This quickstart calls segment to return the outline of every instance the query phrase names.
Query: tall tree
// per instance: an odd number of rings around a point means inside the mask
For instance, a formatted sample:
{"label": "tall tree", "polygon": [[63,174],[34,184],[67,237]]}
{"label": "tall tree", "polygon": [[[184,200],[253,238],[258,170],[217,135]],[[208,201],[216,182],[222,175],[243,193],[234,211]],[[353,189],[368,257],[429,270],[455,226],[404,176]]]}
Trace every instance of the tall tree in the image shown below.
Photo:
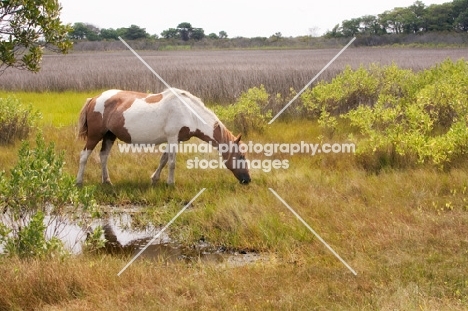
{"label": "tall tree", "polygon": [[354,36],[359,33],[360,23],[361,25],[361,19],[359,18],[354,18],[350,20],[344,20],[342,23],[342,32],[345,37],[350,37]]}
{"label": "tall tree", "polygon": [[201,28],[193,28],[190,38],[199,41],[197,40],[202,40],[205,36],[204,30]]}
{"label": "tall tree", "polygon": [[164,30],[165,31],[161,32],[161,36],[166,39],[175,39],[179,37],[179,33],[177,29],[173,28],[168,28],[170,29]]}
{"label": "tall tree", "polygon": [[183,41],[188,41],[191,37],[192,31],[193,33],[193,28],[190,23],[186,22],[182,22],[184,23],[180,23],[177,27],[180,37]]}
{"label": "tall tree", "polygon": [[414,33],[427,30],[426,29],[426,23],[425,19],[426,11],[426,5],[421,1],[415,1],[409,8],[413,15],[411,18],[411,25],[407,28],[414,32]]}
{"label": "tall tree", "polygon": [[3,72],[6,68],[11,67],[29,70],[33,72],[39,71],[44,47],[56,52],[66,53],[72,48],[72,43],[67,35],[71,27],[62,23],[59,17],[61,7],[58,0],[0,0],[0,72]]}
{"label": "tall tree", "polygon": [[70,39],[71,38],[75,40],[84,40],[95,41],[100,39],[100,29],[97,27],[93,25],[79,22],[79,23],[74,23],[72,31],[69,32]]}
{"label": "tall tree", "polygon": [[454,25],[455,21],[453,9],[453,4],[449,2],[439,5],[435,4],[431,5],[427,8],[426,20],[427,26],[427,31],[449,31],[454,30]]}
{"label": "tall tree", "polygon": [[332,30],[328,30],[324,35],[324,37],[329,38],[335,38],[342,37],[343,35],[341,31],[341,29],[340,24],[336,24],[333,28]]}
{"label": "tall tree", "polygon": [[408,8],[397,7],[392,10],[386,11],[378,16],[381,24],[385,28],[387,32],[399,34],[405,32],[405,25],[408,25],[409,16],[411,16],[411,13]]}
{"label": "tall tree", "polygon": [[377,17],[372,15],[367,15],[360,18],[360,33],[367,34],[378,35],[383,33],[384,31],[381,26],[379,22]]}
{"label": "tall tree", "polygon": [[219,33],[219,37],[220,39],[224,39],[228,37],[228,34],[224,31],[220,31]]}
{"label": "tall tree", "polygon": [[455,30],[460,31],[464,31],[464,32],[468,31],[468,0],[454,0],[453,3],[453,8],[455,20],[454,22],[454,26]]}
{"label": "tall tree", "polygon": [[126,30],[123,36],[124,36],[125,39],[132,40],[144,39],[149,37],[149,35],[146,31],[145,28],[140,28],[140,27],[136,25],[132,25],[128,28],[126,28]]}
{"label": "tall tree", "polygon": [[100,32],[100,38],[103,40],[118,40],[118,37],[121,35],[118,30],[111,28],[107,28],[109,29],[101,29]]}

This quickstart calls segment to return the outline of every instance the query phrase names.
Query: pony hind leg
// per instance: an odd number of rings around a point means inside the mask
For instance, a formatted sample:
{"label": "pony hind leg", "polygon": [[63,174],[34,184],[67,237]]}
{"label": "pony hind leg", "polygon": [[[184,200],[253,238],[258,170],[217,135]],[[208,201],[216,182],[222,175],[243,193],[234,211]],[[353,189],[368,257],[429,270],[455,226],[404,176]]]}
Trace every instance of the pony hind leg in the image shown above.
{"label": "pony hind leg", "polygon": [[168,153],[166,152],[165,151],[161,157],[160,162],[160,163],[158,167],[151,177],[152,183],[153,185],[157,183],[159,181],[161,172],[163,168],[164,168],[168,161]]}
{"label": "pony hind leg", "polygon": [[108,131],[104,136],[102,142],[102,146],[100,152],[100,158],[102,173],[102,183],[107,184],[112,184],[109,175],[107,164],[108,159],[110,151],[116,139],[116,137],[112,132]]}
{"label": "pony hind leg", "polygon": [[81,152],[80,151],[79,169],[77,174],[76,183],[77,186],[82,186],[83,182],[83,177],[86,165],[89,157],[97,144],[100,140],[101,139],[90,139],[88,136],[86,142],[85,146]]}

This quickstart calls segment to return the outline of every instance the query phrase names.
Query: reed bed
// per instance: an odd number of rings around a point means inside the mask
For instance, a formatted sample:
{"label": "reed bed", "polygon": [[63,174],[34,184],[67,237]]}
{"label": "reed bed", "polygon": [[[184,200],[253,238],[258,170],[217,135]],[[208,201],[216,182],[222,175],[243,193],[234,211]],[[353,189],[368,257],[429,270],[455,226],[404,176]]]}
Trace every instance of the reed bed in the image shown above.
{"label": "reed bed", "polygon": [[[138,51],[143,59],[171,86],[187,90],[200,97],[208,103],[226,104],[234,102],[240,93],[252,87],[263,84],[268,92],[274,94],[280,93],[283,97],[289,96],[291,87],[299,92],[336,54],[340,49],[320,49],[318,50],[232,50],[216,51],[212,50],[196,51]],[[165,87],[129,50],[125,51],[73,53],[68,55],[45,55],[41,72],[36,74],[10,69],[0,76],[0,89],[8,91],[95,91],[104,89],[115,88],[147,92],[161,92]],[[458,59],[466,56],[466,49],[418,49],[396,48],[349,48],[318,79],[330,80],[348,65],[354,68],[372,63],[389,64],[395,61],[400,67],[421,70],[429,67],[447,58]]]}

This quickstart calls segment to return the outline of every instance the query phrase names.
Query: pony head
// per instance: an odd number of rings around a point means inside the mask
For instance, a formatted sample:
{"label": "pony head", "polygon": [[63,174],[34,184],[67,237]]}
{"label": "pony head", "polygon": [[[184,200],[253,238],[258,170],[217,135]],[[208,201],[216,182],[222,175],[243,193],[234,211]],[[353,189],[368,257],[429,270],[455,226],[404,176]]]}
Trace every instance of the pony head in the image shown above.
{"label": "pony head", "polygon": [[245,156],[247,155],[243,151],[241,139],[240,133],[235,139],[226,146],[223,147],[229,150],[220,150],[223,155],[225,165],[234,175],[238,179],[241,184],[246,184],[250,183],[251,179],[249,171],[249,163],[247,162]]}

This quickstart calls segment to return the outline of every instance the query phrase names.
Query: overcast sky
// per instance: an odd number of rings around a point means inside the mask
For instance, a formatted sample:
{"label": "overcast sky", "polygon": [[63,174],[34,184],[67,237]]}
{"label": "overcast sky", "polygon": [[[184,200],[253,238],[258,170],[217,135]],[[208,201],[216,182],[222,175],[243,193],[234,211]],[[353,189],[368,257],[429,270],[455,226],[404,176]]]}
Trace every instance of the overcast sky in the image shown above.
{"label": "overcast sky", "polygon": [[[314,29],[313,34],[320,35],[344,20],[369,15],[376,15],[396,7],[408,7],[416,0],[397,0],[387,1],[365,0],[348,1],[342,0],[324,0],[320,1],[306,0],[261,1],[245,0],[228,1],[216,0],[208,0],[204,1],[194,0],[168,0],[164,1],[136,0],[127,1],[119,0],[59,0],[63,7],[61,17],[62,21],[66,23],[84,22],[92,24],[100,28],[113,28],[128,27],[133,24],[146,29],[147,33],[160,35],[161,31],[171,28],[176,28],[180,22],[189,22],[194,27],[204,28],[205,34],[214,33],[218,34],[221,30],[226,31],[230,38],[239,36],[248,37],[262,36],[268,37],[277,32],[281,32],[283,36],[298,36],[311,34],[310,29]],[[425,5],[452,2],[445,0],[422,0]]]}

